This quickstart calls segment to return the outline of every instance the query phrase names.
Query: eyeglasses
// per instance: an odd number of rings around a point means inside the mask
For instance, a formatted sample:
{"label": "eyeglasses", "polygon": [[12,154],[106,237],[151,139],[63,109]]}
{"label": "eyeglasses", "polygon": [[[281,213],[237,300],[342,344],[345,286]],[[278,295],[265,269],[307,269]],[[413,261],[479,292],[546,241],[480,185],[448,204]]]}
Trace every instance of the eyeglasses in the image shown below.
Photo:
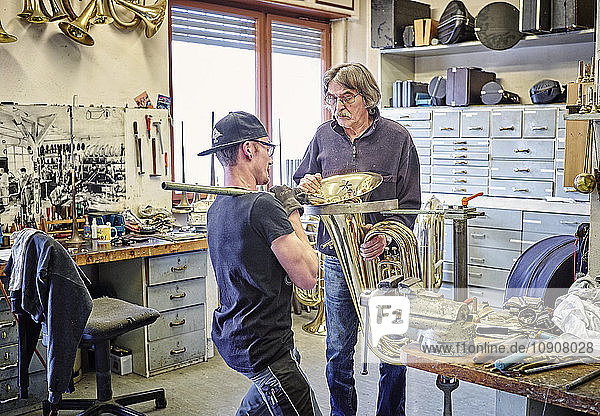
{"label": "eyeglasses", "polygon": [[262,141],[257,139],[253,139],[249,141],[252,141],[257,142],[263,145],[267,148],[267,152],[270,158],[271,157],[272,157],[274,153],[276,145],[271,143]]}
{"label": "eyeglasses", "polygon": [[338,100],[344,105],[347,105],[352,104],[355,102],[356,98],[361,93],[357,93],[353,95],[347,95],[340,97],[336,97],[335,95],[329,94],[325,95],[325,100],[326,104],[332,107],[334,107],[336,104]]}

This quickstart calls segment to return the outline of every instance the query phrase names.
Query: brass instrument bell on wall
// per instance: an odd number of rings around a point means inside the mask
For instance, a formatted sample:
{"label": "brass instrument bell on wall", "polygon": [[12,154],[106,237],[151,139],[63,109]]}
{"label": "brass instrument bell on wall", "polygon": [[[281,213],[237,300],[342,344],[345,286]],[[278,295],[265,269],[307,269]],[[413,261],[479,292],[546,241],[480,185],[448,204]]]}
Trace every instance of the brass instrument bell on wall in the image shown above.
{"label": "brass instrument bell on wall", "polygon": [[[145,34],[147,38],[150,38],[156,34],[164,20],[167,4],[167,0],[158,0],[154,5],[146,6],[140,5],[124,0],[107,0],[110,2],[114,2],[134,13],[137,16],[145,23]],[[114,11],[114,6],[111,11]]]}
{"label": "brass instrument bell on wall", "polygon": [[78,18],[70,22],[59,22],[59,27],[66,36],[77,42],[86,46],[93,46],[95,42],[88,32],[96,16],[97,2],[96,0],[92,0],[86,7]]}
{"label": "brass instrument bell on wall", "polygon": [[6,32],[2,26],[1,21],[0,24],[0,43],[10,43],[15,42],[17,41],[17,37]]}

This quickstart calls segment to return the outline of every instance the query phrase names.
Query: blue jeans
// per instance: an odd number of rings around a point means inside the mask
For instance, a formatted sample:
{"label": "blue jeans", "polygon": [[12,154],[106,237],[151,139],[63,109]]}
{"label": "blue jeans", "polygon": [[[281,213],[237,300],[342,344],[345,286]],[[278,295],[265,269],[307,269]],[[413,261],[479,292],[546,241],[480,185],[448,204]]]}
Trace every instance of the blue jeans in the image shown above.
{"label": "blue jeans", "polygon": [[[324,266],[326,326],[327,330],[326,347],[326,376],[330,392],[331,416],[355,416],[357,411],[357,396],[354,377],[354,357],[359,321],[339,260],[335,257],[325,255]],[[382,362],[379,366],[380,375],[377,408],[377,416],[405,416],[406,366],[386,364]]]}
{"label": "blue jeans", "polygon": [[295,348],[274,362],[261,372],[245,374],[253,383],[243,400],[235,416],[322,416],[315,399],[314,393],[304,373],[300,368],[300,355]]}

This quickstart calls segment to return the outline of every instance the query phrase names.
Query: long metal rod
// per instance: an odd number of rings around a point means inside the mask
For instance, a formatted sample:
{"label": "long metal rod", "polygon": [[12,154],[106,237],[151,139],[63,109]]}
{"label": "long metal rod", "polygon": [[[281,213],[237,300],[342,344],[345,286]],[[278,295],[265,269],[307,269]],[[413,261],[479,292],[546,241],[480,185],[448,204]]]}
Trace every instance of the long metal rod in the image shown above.
{"label": "long metal rod", "polygon": [[259,191],[251,191],[238,188],[228,187],[224,187],[201,185],[187,184],[183,183],[169,182],[162,182],[161,189],[168,190],[172,190],[188,192],[194,192],[211,194],[226,195],[234,196],[241,195],[246,195],[252,193]]}
{"label": "long metal rod", "polygon": [[[210,175],[210,184],[211,186],[215,186],[216,184],[215,169],[215,154],[213,153],[211,154]],[[214,130],[215,118],[215,113],[213,110],[211,113],[211,130],[209,138],[210,136],[211,138]],[[182,180],[185,182],[185,179]]]}

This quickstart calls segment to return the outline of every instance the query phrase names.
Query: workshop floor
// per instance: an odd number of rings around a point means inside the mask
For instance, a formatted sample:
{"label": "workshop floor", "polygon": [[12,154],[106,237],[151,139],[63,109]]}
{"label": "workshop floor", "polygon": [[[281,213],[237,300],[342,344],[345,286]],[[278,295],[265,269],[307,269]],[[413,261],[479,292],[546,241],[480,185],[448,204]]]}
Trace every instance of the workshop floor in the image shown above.
{"label": "workshop floor", "polygon": [[[120,376],[113,374],[113,390],[115,395],[161,387],[165,388],[168,402],[167,409],[156,410],[151,402],[132,406],[137,410],[153,416],[216,415],[234,415],[241,399],[246,392],[250,384],[246,378],[229,369],[219,355],[207,361],[146,379],[137,375]],[[329,398],[325,375],[325,338],[307,334],[302,329],[302,325],[310,320],[315,313],[304,313],[300,316],[294,315],[293,327],[297,346],[302,356],[301,366],[306,373],[316,393],[318,402],[324,415],[329,415]],[[443,394],[435,385],[435,375],[414,369],[408,369],[406,415],[413,416],[442,416]],[[458,416],[492,416],[495,412],[495,394],[494,390],[461,381],[459,388],[453,392],[453,415]],[[360,375],[359,363],[356,364],[358,399],[359,405],[358,416],[375,415],[378,373],[377,364],[371,363],[367,377]],[[87,373],[76,385],[76,392],[68,397],[93,397],[95,393],[94,373]],[[77,412],[61,411],[61,415],[73,415]]]}

